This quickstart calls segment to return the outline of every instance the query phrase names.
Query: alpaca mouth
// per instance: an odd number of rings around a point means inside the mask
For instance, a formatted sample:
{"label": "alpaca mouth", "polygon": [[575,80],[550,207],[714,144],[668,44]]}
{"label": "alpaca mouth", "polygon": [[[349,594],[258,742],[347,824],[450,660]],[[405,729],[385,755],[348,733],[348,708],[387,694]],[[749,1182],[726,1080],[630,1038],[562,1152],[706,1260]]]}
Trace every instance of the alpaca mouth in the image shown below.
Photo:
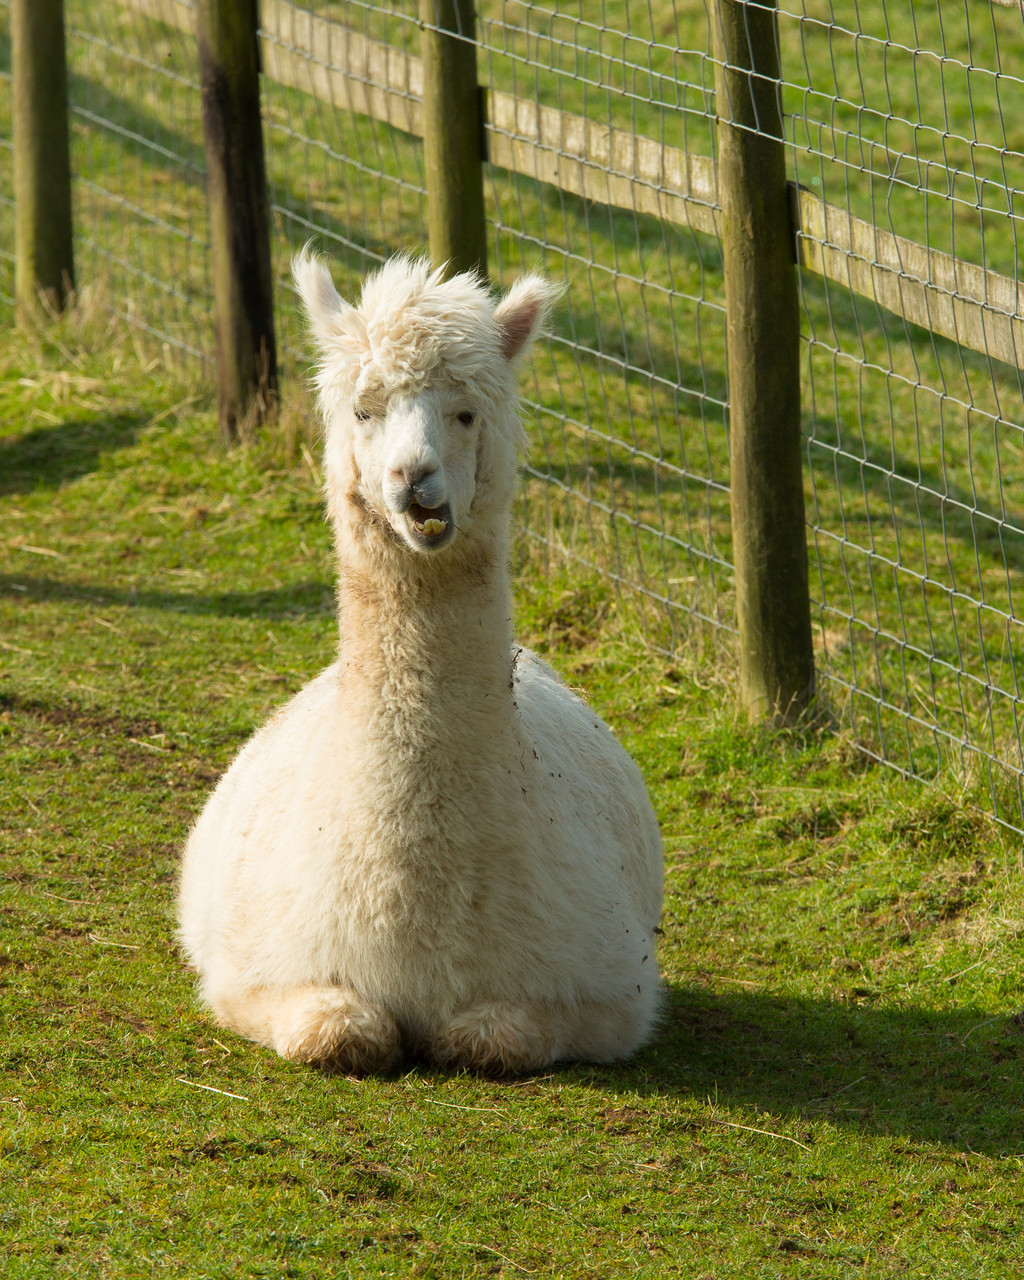
{"label": "alpaca mouth", "polygon": [[449,504],[445,503],[435,508],[428,508],[414,502],[409,507],[406,512],[412,534],[416,542],[423,547],[436,548],[447,542],[454,533],[454,525]]}

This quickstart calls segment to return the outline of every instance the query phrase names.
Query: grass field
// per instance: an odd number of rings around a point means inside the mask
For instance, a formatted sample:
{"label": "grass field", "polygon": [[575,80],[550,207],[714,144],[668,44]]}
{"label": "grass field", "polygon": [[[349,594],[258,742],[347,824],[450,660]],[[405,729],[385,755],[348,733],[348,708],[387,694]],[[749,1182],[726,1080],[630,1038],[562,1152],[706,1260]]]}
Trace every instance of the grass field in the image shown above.
{"label": "grass field", "polygon": [[520,633],[588,692],[642,766],[664,830],[668,889],[660,951],[667,984],[664,1026],[652,1047],[625,1066],[564,1068],[502,1085],[417,1068],[396,1079],[359,1083],[292,1067],[214,1027],[200,1010],[173,941],[174,885],[179,844],[214,780],[253,726],[332,657],[332,563],[313,454],[272,441],[221,453],[209,396],[136,349],[122,324],[72,317],[45,333],[8,337],[0,363],[0,885],[0,1170],[0,1243],[11,1280],[60,1276],[546,1276],[827,1277],[908,1275],[1003,1280],[1024,1262],[1019,1223],[1024,1202],[1021,851],[984,817],[977,794],[910,783],[867,762],[844,736],[753,731],[736,719],[730,682],[709,654],[666,659],[603,577],[538,571],[530,543],[517,553]]}
{"label": "grass field", "polygon": [[[714,241],[495,172],[487,177],[495,277],[539,266],[568,284],[567,302],[527,381],[529,453],[516,566],[521,634],[584,689],[640,763],[660,816],[666,848],[665,1022],[657,1041],[632,1064],[565,1069],[503,1086],[424,1070],[363,1084],[299,1070],[216,1030],[199,1009],[173,943],[174,882],[180,841],[215,779],[255,725],[333,656],[332,560],[320,504],[317,446],[298,378],[305,362],[292,294],[279,291],[287,402],[277,432],[228,456],[218,448],[204,355],[212,349],[198,94],[189,42],[114,5],[70,3],[80,311],[44,331],[0,330],[0,1239],[9,1277],[518,1275],[725,1278],[896,1276],[1004,1280],[1024,1267],[1021,843],[989,815],[1021,829],[1018,606],[1024,562],[1020,377],[805,276],[807,491],[817,646],[839,732],[772,734],[741,724],[733,708],[722,266]],[[946,7],[859,4],[864,41],[826,25],[831,9],[781,22],[789,110],[838,95],[828,136],[792,125],[796,176],[851,207],[914,239],[1016,271],[1012,165],[1024,147],[1021,116],[1007,107],[1024,54],[1018,14],[982,5],[966,26]],[[298,93],[265,86],[277,266],[316,231],[348,292],[379,255],[423,244],[420,145]],[[542,16],[539,6],[486,4],[489,77],[706,152],[706,31],[701,7],[606,2],[604,20],[635,25],[633,44],[564,21],[499,55],[495,21]],[[586,79],[621,74],[647,40],[650,67],[608,93]],[[0,217],[0,297],[10,294],[10,220]],[[872,763],[865,751],[940,781],[926,789]],[[8,80],[0,79],[0,141],[10,138]],[[936,163],[960,166],[946,204]],[[0,29],[0,77],[9,70],[9,43]],[[943,56],[907,55],[915,40]]]}

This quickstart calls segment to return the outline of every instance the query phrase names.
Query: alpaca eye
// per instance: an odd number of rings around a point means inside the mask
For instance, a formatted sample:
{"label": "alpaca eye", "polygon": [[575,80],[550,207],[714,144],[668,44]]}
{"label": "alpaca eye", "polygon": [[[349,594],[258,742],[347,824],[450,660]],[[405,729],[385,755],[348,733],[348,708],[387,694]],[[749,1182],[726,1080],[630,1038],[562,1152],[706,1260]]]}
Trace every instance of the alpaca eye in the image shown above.
{"label": "alpaca eye", "polygon": [[472,425],[476,416],[474,412],[466,410],[461,412],[457,415],[457,420],[462,424],[466,426]]}
{"label": "alpaca eye", "polygon": [[361,422],[365,422],[369,420],[371,416],[369,412],[363,409],[354,409],[354,415],[357,421]]}

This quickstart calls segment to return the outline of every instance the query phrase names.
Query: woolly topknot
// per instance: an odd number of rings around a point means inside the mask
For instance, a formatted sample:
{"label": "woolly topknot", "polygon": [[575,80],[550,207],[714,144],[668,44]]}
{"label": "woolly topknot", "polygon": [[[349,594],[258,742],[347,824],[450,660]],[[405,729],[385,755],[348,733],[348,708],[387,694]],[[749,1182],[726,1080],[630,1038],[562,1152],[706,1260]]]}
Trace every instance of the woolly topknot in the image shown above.
{"label": "woolly topknot", "polygon": [[442,269],[432,269],[425,260],[399,254],[366,279],[357,308],[343,301],[336,291],[326,265],[307,248],[293,261],[293,273],[321,356],[317,384],[326,410],[332,394],[354,394],[372,383],[392,388],[414,386],[439,375],[453,382],[473,384],[477,391],[499,402],[509,395],[510,364],[526,351],[541,328],[558,290],[539,277],[521,279],[497,305],[476,273],[459,273],[445,280]]}
{"label": "woolly topknot", "polygon": [[365,324],[367,348],[360,364],[373,366],[374,374],[390,386],[420,381],[440,371],[456,381],[477,382],[485,369],[501,366],[501,337],[494,318],[495,305],[476,273],[461,273],[445,279],[441,270],[432,270],[426,261],[399,256],[388,261],[364,283],[359,310]]}

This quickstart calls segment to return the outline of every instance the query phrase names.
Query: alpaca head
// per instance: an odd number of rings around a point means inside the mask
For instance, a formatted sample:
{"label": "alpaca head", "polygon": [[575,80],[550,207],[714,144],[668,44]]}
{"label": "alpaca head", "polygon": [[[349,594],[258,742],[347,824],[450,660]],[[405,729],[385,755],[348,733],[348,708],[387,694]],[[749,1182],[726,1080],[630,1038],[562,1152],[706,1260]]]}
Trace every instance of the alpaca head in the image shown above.
{"label": "alpaca head", "polygon": [[337,523],[349,518],[358,544],[369,554],[438,557],[491,537],[507,520],[521,434],[515,378],[516,367],[542,326],[556,290],[537,276],[523,279],[496,305],[476,276],[462,273],[447,280],[420,261],[394,258],[365,282],[357,307],[341,300],[323,263],[307,252],[294,259],[293,272],[320,355],[316,380],[325,427],[329,500]]}

